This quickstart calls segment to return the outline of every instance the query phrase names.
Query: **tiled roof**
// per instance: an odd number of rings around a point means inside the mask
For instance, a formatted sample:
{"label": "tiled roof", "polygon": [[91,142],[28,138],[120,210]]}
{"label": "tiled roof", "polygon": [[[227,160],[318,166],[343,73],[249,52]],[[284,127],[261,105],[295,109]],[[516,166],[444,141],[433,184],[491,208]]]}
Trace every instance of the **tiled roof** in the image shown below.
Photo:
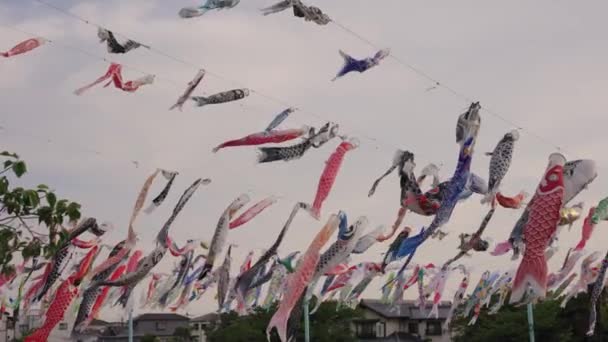
{"label": "tiled roof", "polygon": [[192,322],[206,322],[217,321],[219,318],[219,314],[215,313],[209,313],[204,315],[196,317],[190,320]]}
{"label": "tiled roof", "polygon": [[147,313],[145,314],[139,315],[139,316],[133,319],[133,321],[189,321],[188,317],[176,314],[164,313]]}
{"label": "tiled roof", "polygon": [[[403,318],[420,320],[433,319],[435,317],[427,318],[432,307],[427,305],[427,306],[423,311],[418,308],[416,301],[404,301],[396,305],[392,309],[390,305],[382,303],[380,300],[366,299],[362,299],[359,305],[362,308],[371,310],[383,317],[388,318]],[[440,320],[446,319],[451,306],[451,302],[441,302],[439,306],[438,315]]]}

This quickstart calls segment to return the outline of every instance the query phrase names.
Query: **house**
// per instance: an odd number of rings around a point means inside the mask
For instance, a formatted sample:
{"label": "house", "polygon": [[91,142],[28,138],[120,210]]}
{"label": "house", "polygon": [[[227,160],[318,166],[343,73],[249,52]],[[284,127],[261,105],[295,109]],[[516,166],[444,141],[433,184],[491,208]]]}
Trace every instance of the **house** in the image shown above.
{"label": "house", "polygon": [[206,338],[205,333],[203,329],[211,323],[219,320],[220,318],[219,314],[215,313],[208,313],[208,314],[196,317],[190,320],[190,324],[191,332],[193,337],[196,342],[206,342]]}
{"label": "house", "polygon": [[355,333],[360,342],[391,341],[399,341],[404,342],[408,341],[417,342],[425,341],[440,342],[447,342],[451,341],[449,334],[442,331],[442,326],[446,319],[451,306],[450,302],[444,302],[440,303],[438,315],[439,319],[428,318],[430,307],[423,310],[420,309],[415,301],[405,301],[398,304],[391,308],[391,306],[383,303],[379,300],[362,299],[359,306],[363,313],[363,317],[353,321]]}
{"label": "house", "polygon": [[[133,341],[138,342],[146,335],[152,335],[157,337],[158,341],[163,342],[172,340],[174,333],[177,328],[189,328],[189,318],[178,314],[156,313],[145,313],[133,319]],[[123,326],[118,329],[107,329],[98,339],[99,342],[124,342],[128,341],[128,327]]]}

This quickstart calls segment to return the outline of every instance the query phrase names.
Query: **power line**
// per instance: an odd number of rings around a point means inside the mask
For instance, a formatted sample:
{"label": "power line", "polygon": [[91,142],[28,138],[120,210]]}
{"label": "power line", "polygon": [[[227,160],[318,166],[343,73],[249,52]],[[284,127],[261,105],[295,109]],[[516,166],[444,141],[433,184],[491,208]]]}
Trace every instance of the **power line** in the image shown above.
{"label": "power line", "polygon": [[[304,110],[301,106],[292,104],[275,96],[259,90],[251,88],[240,82],[226,77],[205,67],[196,64],[158,49],[149,44],[144,44],[145,48],[151,52],[197,70],[204,69],[208,74],[228,83],[231,83],[239,87],[247,88],[253,93],[269,101],[282,106],[299,108],[301,112],[317,119],[324,121],[329,121],[335,123],[340,123],[325,115],[318,114],[309,110]],[[97,23],[82,17],[70,11],[49,3],[43,0],[32,0],[51,8],[69,17],[76,19],[81,22],[94,27],[105,29],[106,27]],[[354,128],[353,133],[356,133],[360,137],[373,142],[378,146],[383,145],[390,148],[391,150],[400,149],[400,147],[394,144],[379,138],[368,135],[364,130],[351,123],[346,123]],[[126,39],[130,39],[141,43],[141,41],[118,31],[112,31],[113,33]]]}
{"label": "power line", "polygon": [[[433,83],[433,85],[444,89],[456,96],[469,102],[475,102],[472,98],[458,91],[428,74],[422,70],[407,62],[395,54],[391,53],[389,57],[405,68],[410,70],[422,77]],[[533,131],[523,127],[499,113],[487,107],[482,106],[482,110],[511,126],[519,130],[525,131],[525,132],[546,144],[547,144],[559,151],[565,151],[559,145]],[[379,46],[370,40],[344,25],[332,19],[333,24],[342,30],[368,45],[376,49],[380,49]]]}

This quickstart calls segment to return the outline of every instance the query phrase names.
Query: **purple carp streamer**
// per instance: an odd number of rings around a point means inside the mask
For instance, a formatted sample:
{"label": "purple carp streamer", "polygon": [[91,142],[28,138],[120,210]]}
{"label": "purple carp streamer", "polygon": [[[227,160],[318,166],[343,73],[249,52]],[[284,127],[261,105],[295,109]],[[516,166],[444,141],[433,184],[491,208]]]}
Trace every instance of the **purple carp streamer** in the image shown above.
{"label": "purple carp streamer", "polygon": [[357,72],[362,73],[378,65],[379,65],[380,61],[387,57],[390,53],[390,49],[384,49],[379,51],[372,57],[364,58],[366,59],[357,60],[341,50],[338,51],[344,60],[344,64],[332,81],[334,81],[348,73],[356,71]]}

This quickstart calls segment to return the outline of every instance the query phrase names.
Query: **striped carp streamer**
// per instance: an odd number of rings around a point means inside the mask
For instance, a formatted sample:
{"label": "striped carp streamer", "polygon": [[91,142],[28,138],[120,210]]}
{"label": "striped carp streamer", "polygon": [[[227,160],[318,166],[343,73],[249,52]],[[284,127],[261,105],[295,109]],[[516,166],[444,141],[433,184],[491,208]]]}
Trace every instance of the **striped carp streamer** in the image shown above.
{"label": "striped carp streamer", "polygon": [[122,76],[122,65],[115,63],[111,63],[106,73],[91,83],[80,88],[74,91],[74,94],[81,95],[88,90],[101,83],[110,80],[103,86],[106,87],[113,83],[115,87],[126,92],[135,92],[140,86],[151,84],[154,82],[155,75],[147,75],[135,80],[124,82]]}
{"label": "striped carp streamer", "polygon": [[[291,213],[280,232],[277,238],[271,247],[267,249],[265,253],[259,258],[253,266],[246,271],[241,273],[236,279],[235,286],[237,297],[244,302],[247,292],[251,289],[255,277],[259,271],[272,257],[276,255],[277,251],[283,240],[296,215],[301,209],[306,209],[307,205],[303,203],[296,203]],[[285,266],[279,258],[278,264],[285,268],[286,271],[290,271],[291,266],[289,265]],[[294,253],[286,262],[295,258],[296,253]]]}
{"label": "striped carp streamer", "polygon": [[487,203],[492,203],[499,190],[500,185],[504,177],[510,168],[515,141],[519,140],[519,133],[516,129],[504,135],[504,136],[498,143],[493,152],[486,153],[486,155],[491,156],[489,171],[488,188],[488,194],[481,200],[482,204]]}
{"label": "striped carp streamer", "polygon": [[339,220],[337,215],[332,215],[325,226],[319,231],[304,254],[303,254],[295,272],[288,279],[288,286],[287,291],[277,310],[272,317],[266,330],[268,339],[270,339],[270,334],[273,328],[276,328],[281,341],[287,341],[287,327],[289,318],[293,309],[300,298],[305,291],[314,274],[316,266],[319,261],[320,255],[320,250],[328,241],[338,226]]}
{"label": "striped carp streamer", "polygon": [[206,185],[210,183],[211,179],[203,179],[199,178],[185,190],[175,206],[172,213],[163,226],[157,235],[156,240],[156,248],[139,262],[136,270],[113,281],[103,281],[94,283],[92,286],[104,286],[121,287],[127,285],[133,285],[133,288],[146,277],[149,273],[163,258],[168,249],[167,240],[169,229],[174,221],[200,185]]}
{"label": "striped carp streamer", "polygon": [[198,71],[193,80],[188,83],[186,88],[184,92],[178,99],[174,105],[169,108],[169,110],[173,110],[173,109],[177,108],[181,111],[184,104],[191,96],[194,91],[201,82],[205,75],[205,70],[201,70]]}
{"label": "striped carp streamer", "polygon": [[0,52],[0,56],[7,58],[18,55],[23,54],[37,48],[48,41],[42,38],[38,37],[29,39],[28,39],[18,44],[9,50],[5,52]]}
{"label": "striped carp streamer", "polygon": [[460,283],[460,284],[454,295],[451,306],[443,326],[443,331],[449,331],[451,321],[454,314],[456,310],[464,300],[464,296],[468,288],[469,280],[470,275],[466,269],[466,268],[462,267],[462,269],[464,276]]}
{"label": "striped carp streamer", "polygon": [[269,124],[264,131],[264,132],[269,133],[271,132],[287,119],[291,114],[297,110],[296,108],[290,107],[275,116],[275,117]]}
{"label": "striped carp streamer", "polygon": [[100,43],[106,43],[107,47],[107,52],[115,54],[123,54],[140,47],[144,45],[132,40],[127,40],[124,44],[120,44],[116,39],[114,34],[110,31],[100,27],[97,34],[100,40]]}
{"label": "striped carp streamer", "polygon": [[207,105],[216,104],[220,104],[240,100],[250,95],[250,91],[244,87],[243,89],[235,89],[206,96],[194,96],[189,98],[194,101],[195,101],[197,106],[200,107]]}
{"label": "striped carp streamer", "polygon": [[347,152],[357,148],[359,143],[357,139],[350,139],[344,141],[339,145],[326,162],[325,166],[318,183],[316,195],[311,210],[311,215],[318,220],[320,219],[321,209],[323,203],[329,195],[339,171],[345,156]]}
{"label": "striped carp streamer", "polygon": [[160,193],[154,198],[152,202],[148,208],[143,211],[147,214],[150,214],[163,203],[169,193],[175,179],[179,173],[174,171],[160,170],[162,175],[167,181],[167,183]]}
{"label": "striped carp streamer", "polygon": [[97,222],[94,218],[89,218],[87,219],[83,219],[77,227],[70,232],[65,242],[61,245],[51,261],[51,267],[50,272],[46,278],[44,284],[36,294],[33,299],[35,301],[40,301],[51,288],[55,282],[59,277],[71,258],[72,250],[72,244],[70,242],[85,232],[89,230],[99,236],[103,235],[103,231],[100,231]]}
{"label": "striped carp streamer", "polygon": [[602,261],[601,266],[596,279],[594,283],[590,299],[591,305],[590,309],[589,324],[589,329],[586,336],[591,336],[594,334],[597,317],[597,308],[596,306],[599,298],[604,287],[604,281],[606,273],[608,269],[608,251]]}
{"label": "striped carp streamer", "polygon": [[307,6],[302,3],[301,0],[283,0],[271,6],[261,9],[263,15],[267,15],[277,13],[285,10],[291,8],[293,9],[293,15],[296,17],[303,18],[307,21],[311,21],[319,25],[326,25],[332,20],[318,8],[313,6]]}
{"label": "striped carp streamer", "polygon": [[199,281],[202,281],[212,269],[214,265],[217,256],[222,253],[226,243],[229,229],[229,223],[238,210],[239,210],[251,200],[247,194],[242,194],[231,203],[224,211],[220,217],[210,244],[208,254],[203,269],[198,278]]}
{"label": "striped carp streamer", "polygon": [[297,144],[289,146],[273,147],[265,147],[259,148],[258,163],[265,163],[277,161],[289,161],[299,159],[312,147],[319,148],[338,135],[339,125],[336,124],[332,125],[328,122],[316,132],[314,128],[311,128],[306,138],[301,142]]}
{"label": "striped carp streamer", "polygon": [[387,49],[384,49],[379,51],[372,57],[365,58],[360,60],[354,58],[341,50],[339,52],[344,61],[344,63],[342,67],[332,81],[334,81],[343,76],[351,72],[357,72],[362,73],[378,65],[379,65],[380,61],[389,56],[391,50]]}
{"label": "striped carp streamer", "polygon": [[54,328],[63,318],[66,311],[73,301],[79,294],[79,287],[85,275],[89,270],[98,251],[98,246],[92,248],[81,261],[77,270],[62,283],[54,294],[53,299],[46,313],[44,323],[30,335],[24,339],[28,342],[40,342],[47,341],[50,334]]}
{"label": "striped carp streamer", "polygon": [[[110,287],[105,287],[100,288],[99,292],[90,311],[82,323],[78,324],[74,323],[74,330],[82,332],[91,323],[93,319],[96,319],[103,306],[108,294]],[[121,265],[113,271],[108,279],[112,281],[118,279],[125,272],[127,265]],[[87,296],[83,295],[83,303],[80,304],[80,307],[82,307]]]}
{"label": "striped carp streamer", "polygon": [[[73,326],[72,335],[82,332],[90,323],[96,312],[93,311],[97,302],[103,293],[103,289],[99,287],[88,287],[83,293],[77,316]],[[114,275],[119,263],[115,263],[113,266],[99,273],[92,278],[93,282],[106,279]],[[111,250],[108,258],[111,258],[123,250],[126,242],[125,241],[121,241]],[[101,307],[101,303],[102,305],[105,295],[98,306],[98,311]],[[130,251],[128,251],[124,257],[125,259]],[[124,268],[120,273],[124,272]]]}

